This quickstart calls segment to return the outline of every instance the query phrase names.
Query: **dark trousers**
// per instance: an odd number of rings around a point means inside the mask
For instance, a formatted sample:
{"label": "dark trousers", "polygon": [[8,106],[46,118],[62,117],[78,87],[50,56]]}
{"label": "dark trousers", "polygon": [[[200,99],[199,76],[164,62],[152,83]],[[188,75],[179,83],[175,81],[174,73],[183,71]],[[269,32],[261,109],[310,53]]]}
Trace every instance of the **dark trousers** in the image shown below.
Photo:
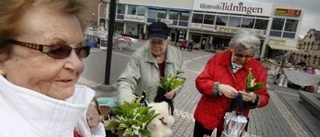
{"label": "dark trousers", "polygon": [[[193,137],[204,137],[202,136],[207,135],[211,136],[211,135],[213,131],[214,130],[210,130],[203,127],[199,122],[195,121],[194,132]],[[220,137],[221,136],[221,132],[218,131],[217,133],[217,137]]]}

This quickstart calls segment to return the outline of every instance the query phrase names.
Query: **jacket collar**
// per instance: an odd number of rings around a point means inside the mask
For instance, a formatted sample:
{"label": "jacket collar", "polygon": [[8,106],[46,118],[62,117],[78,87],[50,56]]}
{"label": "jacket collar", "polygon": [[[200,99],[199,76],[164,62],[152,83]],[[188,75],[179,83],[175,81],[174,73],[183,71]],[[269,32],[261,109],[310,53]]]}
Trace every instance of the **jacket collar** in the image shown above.
{"label": "jacket collar", "polygon": [[[227,67],[230,67],[231,63],[232,52],[231,50],[227,50],[223,52],[222,52],[220,56],[217,57],[217,60],[219,64]],[[250,67],[251,68],[252,68],[254,63],[253,63],[255,59],[254,58],[250,58],[244,66],[243,64],[243,68],[248,71]]]}
{"label": "jacket collar", "polygon": [[24,128],[30,132],[35,129],[36,129],[39,134],[44,135],[64,136],[68,135],[72,135],[74,127],[81,117],[84,117],[86,109],[94,95],[94,91],[84,86],[76,86],[74,94],[69,98],[65,100],[58,100],[44,95],[32,90],[17,86],[13,84],[8,81],[2,76],[0,76],[0,102],[3,106],[2,107],[7,109],[0,109],[0,113],[15,114],[5,119],[0,118],[6,123],[11,121],[13,123],[19,122],[19,125],[15,126]]}

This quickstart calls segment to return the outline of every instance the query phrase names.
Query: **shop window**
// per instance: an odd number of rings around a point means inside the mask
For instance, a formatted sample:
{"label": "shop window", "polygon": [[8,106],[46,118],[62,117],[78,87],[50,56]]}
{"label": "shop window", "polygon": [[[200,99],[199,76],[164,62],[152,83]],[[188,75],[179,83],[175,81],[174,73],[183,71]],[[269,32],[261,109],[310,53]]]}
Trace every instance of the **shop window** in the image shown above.
{"label": "shop window", "polygon": [[205,16],[204,14],[204,24],[208,24],[213,25],[214,24],[214,20],[215,16],[214,15],[210,15],[206,14]]}
{"label": "shop window", "polygon": [[203,19],[204,14],[203,16],[203,14],[194,13],[192,19],[192,23],[202,23]]}
{"label": "shop window", "polygon": [[241,27],[244,28],[253,28],[254,23],[254,19],[252,18],[242,18]]}
{"label": "shop window", "polygon": [[132,15],[136,15],[137,11],[137,6],[135,5],[128,5],[128,9],[127,14]]}
{"label": "shop window", "polygon": [[229,19],[228,24],[227,26],[238,27],[240,27],[241,17],[232,17],[232,15]]}
{"label": "shop window", "polygon": [[286,20],[285,31],[296,32],[299,20],[298,22],[298,20],[288,19]]}
{"label": "shop window", "polygon": [[169,19],[172,20],[178,20],[179,12],[177,11],[169,11]]}
{"label": "shop window", "polygon": [[282,30],[284,25],[284,21],[286,20],[279,18],[274,18],[272,23],[271,30]]}
{"label": "shop window", "polygon": [[228,22],[228,16],[226,16],[218,15],[216,21],[216,25],[226,26],[227,22]]}
{"label": "shop window", "polygon": [[137,9],[137,15],[140,16],[145,16],[146,7],[142,6],[138,6]]}
{"label": "shop window", "polygon": [[182,21],[187,21],[188,23],[189,20],[190,12],[180,12],[180,16],[179,20]]}
{"label": "shop window", "polygon": [[255,22],[254,28],[257,29],[263,30],[267,30],[267,28],[269,20],[263,19],[256,19]]}
{"label": "shop window", "polygon": [[117,14],[125,14],[125,5],[123,4],[117,4]]}

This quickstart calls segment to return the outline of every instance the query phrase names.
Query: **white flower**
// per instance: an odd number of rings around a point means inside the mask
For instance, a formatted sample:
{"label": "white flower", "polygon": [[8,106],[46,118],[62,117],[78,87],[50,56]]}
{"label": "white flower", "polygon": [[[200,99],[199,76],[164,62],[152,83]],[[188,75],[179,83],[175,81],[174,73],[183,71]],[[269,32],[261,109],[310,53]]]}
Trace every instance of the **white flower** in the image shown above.
{"label": "white flower", "polygon": [[254,87],[256,84],[255,79],[251,79],[250,82],[250,87]]}

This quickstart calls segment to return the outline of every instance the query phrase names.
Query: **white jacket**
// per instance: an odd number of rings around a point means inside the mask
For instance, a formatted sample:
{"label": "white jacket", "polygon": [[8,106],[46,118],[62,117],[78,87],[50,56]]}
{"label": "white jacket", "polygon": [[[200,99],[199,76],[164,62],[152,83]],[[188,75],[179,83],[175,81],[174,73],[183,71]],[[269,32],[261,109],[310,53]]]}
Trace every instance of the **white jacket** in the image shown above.
{"label": "white jacket", "polygon": [[[4,77],[0,75],[0,137],[73,137],[73,131],[76,130],[84,137],[92,137],[91,133],[86,121],[86,110],[92,99],[96,92],[85,86],[77,85],[73,96],[64,101],[55,99],[44,95],[32,90],[17,86],[7,81]],[[101,136],[105,136],[104,128],[102,124],[100,124],[97,131]]]}

